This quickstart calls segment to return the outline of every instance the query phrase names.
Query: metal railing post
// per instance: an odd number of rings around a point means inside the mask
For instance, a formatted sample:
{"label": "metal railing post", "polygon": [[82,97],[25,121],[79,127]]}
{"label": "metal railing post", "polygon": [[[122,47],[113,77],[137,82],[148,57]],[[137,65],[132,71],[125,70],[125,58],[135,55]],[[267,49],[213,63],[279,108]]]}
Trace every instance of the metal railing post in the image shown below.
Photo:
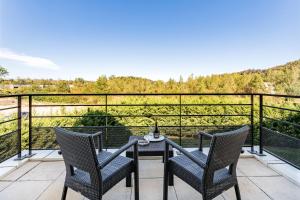
{"label": "metal railing post", "polygon": [[200,144],[199,142],[199,149],[198,150],[202,152],[203,150],[203,135],[201,134],[199,134],[200,139],[199,140]]}
{"label": "metal railing post", "polygon": [[22,110],[22,96],[19,95],[17,98],[18,100],[18,112],[17,110],[18,114],[17,113],[18,117],[18,121],[17,123],[18,129],[17,128],[18,135],[18,143],[17,141],[18,154],[17,159],[21,159],[22,155],[22,112],[21,114]]}
{"label": "metal railing post", "polygon": [[180,111],[179,115],[180,119],[179,123],[180,127],[179,133],[180,135],[179,134],[180,139],[179,137],[179,143],[181,147],[182,145],[182,97],[183,96],[179,95],[180,106],[179,111]]}
{"label": "metal railing post", "polygon": [[257,153],[254,149],[254,96],[255,95],[251,94],[251,115],[250,113],[251,117],[250,115],[251,119],[250,117],[251,125],[251,150],[249,152],[253,154],[256,153]]}
{"label": "metal railing post", "polygon": [[106,150],[108,147],[108,127],[107,129],[108,123],[108,104],[107,106],[108,102],[108,96],[106,93],[105,98],[105,138]]}
{"label": "metal railing post", "polygon": [[17,158],[14,160],[21,160],[25,158],[28,158],[32,156],[31,151],[29,151],[29,154],[26,154],[22,155],[22,97],[24,96],[20,95],[17,95],[17,99],[18,103],[17,108],[17,145],[18,151]]}
{"label": "metal railing post", "polygon": [[29,97],[29,114],[28,112],[29,119],[29,143],[28,145],[29,149],[29,155],[32,155],[32,95],[27,96]]}
{"label": "metal railing post", "polygon": [[260,112],[259,117],[259,132],[260,134],[259,141],[260,139],[259,144],[259,154],[262,155],[263,155],[263,96],[261,93],[259,96],[259,114]]}

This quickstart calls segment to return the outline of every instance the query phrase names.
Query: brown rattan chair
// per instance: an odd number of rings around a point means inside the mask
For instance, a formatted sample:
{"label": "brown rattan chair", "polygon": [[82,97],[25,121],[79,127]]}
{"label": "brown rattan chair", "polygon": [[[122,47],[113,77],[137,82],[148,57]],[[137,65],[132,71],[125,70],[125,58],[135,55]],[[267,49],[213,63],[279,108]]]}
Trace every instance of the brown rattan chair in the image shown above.
{"label": "brown rattan chair", "polygon": [[204,135],[211,138],[210,150],[207,156],[201,151],[202,147],[195,151],[189,152],[167,138],[165,149],[168,150],[170,145],[180,151],[183,154],[169,159],[168,151],[165,151],[164,189],[163,199],[168,200],[168,181],[169,176],[174,174],[202,194],[203,200],[210,200],[232,187],[234,187],[237,199],[241,199],[236,173],[237,162],[243,145],[250,130],[249,126],[245,126],[241,128],[233,131],[218,133],[212,135],[200,132],[202,141],[202,135]]}
{"label": "brown rattan chair", "polygon": [[[110,153],[102,150],[102,145],[99,145],[99,152],[96,153],[93,136],[101,137],[101,132],[94,134],[87,134],[74,132],[60,128],[55,128],[56,136],[58,144],[59,144],[66,168],[66,174],[62,198],[64,200],[66,197],[68,187],[80,193],[84,196],[90,199],[97,200],[101,200],[103,195],[116,184],[127,176],[131,176],[131,173],[134,173],[135,185],[135,200],[139,199],[138,167],[137,140],[133,140],[122,147],[114,153]],[[134,145],[134,159],[127,158],[119,155],[130,147]],[[101,138],[99,144],[102,144]]]}

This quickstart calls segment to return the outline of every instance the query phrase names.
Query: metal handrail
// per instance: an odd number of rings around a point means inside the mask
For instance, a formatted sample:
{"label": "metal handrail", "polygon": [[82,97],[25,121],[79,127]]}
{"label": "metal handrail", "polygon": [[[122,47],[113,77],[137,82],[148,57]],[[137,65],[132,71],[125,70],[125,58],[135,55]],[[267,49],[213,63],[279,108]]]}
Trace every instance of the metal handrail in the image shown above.
{"label": "metal handrail", "polygon": [[[32,122],[35,118],[58,117],[101,117],[105,118],[105,134],[109,130],[107,129],[113,127],[108,125],[108,117],[149,117],[149,115],[156,117],[178,117],[179,125],[165,126],[160,127],[179,127],[179,143],[181,146],[182,130],[183,127],[210,127],[207,125],[202,126],[200,125],[192,125],[188,126],[182,124],[182,120],[186,117],[233,117],[237,116],[244,117],[249,117],[250,123],[252,128],[251,133],[251,151],[254,152],[253,145],[254,147],[254,97],[258,96],[260,101],[259,108],[259,127],[260,131],[259,138],[259,153],[263,155],[263,148],[264,144],[263,137],[264,119],[274,120],[268,116],[264,116],[264,108],[271,108],[293,112],[300,112],[299,110],[288,108],[279,107],[272,105],[267,105],[263,104],[264,97],[295,98],[300,98],[300,95],[269,94],[257,93],[87,93],[65,94],[59,93],[49,94],[40,94],[34,93],[30,94],[22,94],[0,95],[0,98],[18,98],[18,105],[0,109],[2,111],[12,109],[17,109],[18,118],[16,118],[0,122],[0,125],[13,121],[17,121],[17,129],[11,132],[17,132],[18,136],[18,157],[21,158],[22,146],[22,139],[21,135],[22,125],[21,121],[23,116],[21,115],[23,98],[28,98],[29,105],[28,121],[29,119],[29,141],[28,145],[29,149],[29,154],[32,154]],[[45,115],[40,116],[36,115],[33,115],[33,108],[44,107],[54,107],[56,106],[100,106],[105,107],[105,115],[72,116],[73,115],[57,116],[53,115],[49,116]],[[119,106],[154,107],[165,106],[178,107],[178,114],[154,114],[108,115],[108,107],[117,107]],[[66,97],[75,96],[99,96],[104,97],[104,103],[100,104],[57,104],[33,104],[33,97],[46,97],[48,96],[62,96]],[[242,106],[246,107],[250,106],[250,113],[244,114],[198,114],[185,114],[182,108],[190,106]],[[173,96],[179,99],[179,103],[167,103],[135,104],[137,103],[129,104],[108,104],[108,97],[112,97],[114,96],[137,96],[141,97],[152,96]],[[238,96],[245,97],[249,96],[251,98],[250,103],[211,103],[185,103],[181,101],[183,96]],[[214,125],[214,127],[234,127],[239,125]],[[144,126],[127,126],[130,127],[146,127]],[[284,123],[286,121],[279,120]],[[105,140],[107,140],[107,133],[106,136]]]}
{"label": "metal handrail", "polygon": [[96,95],[105,96],[105,95],[118,96],[122,95],[129,96],[149,96],[153,95],[157,96],[161,95],[170,96],[182,95],[183,96],[187,95],[190,96],[200,95],[205,96],[220,96],[225,95],[223,96],[229,95],[244,96],[249,95],[260,96],[258,95],[269,96],[277,97],[292,98],[300,98],[300,95],[296,95],[278,94],[258,93],[27,93],[25,94],[16,94],[4,95],[0,95],[0,98],[5,97],[31,96],[98,96]]}
{"label": "metal handrail", "polygon": [[[244,113],[232,114],[225,113],[223,114],[184,114],[181,108],[188,106],[249,106],[253,107],[253,100],[249,103],[227,103],[219,103],[221,104],[216,103],[212,104],[206,103],[182,103],[182,96],[204,96],[202,95],[218,96],[222,95],[239,96],[251,97],[252,99],[253,94],[245,93],[188,93],[158,93],[160,94],[152,93],[113,93],[104,93],[100,94],[41,94],[30,94],[29,98],[30,102],[29,105],[30,109],[30,124],[32,123],[31,121],[36,118],[52,118],[56,117],[60,118],[69,117],[102,117],[105,121],[105,133],[108,133],[108,118],[111,117],[128,117],[132,118],[137,117],[178,117],[179,125],[175,126],[179,128],[179,144],[182,145],[182,127],[190,127],[188,126],[182,126],[182,119],[189,117],[243,117],[252,118],[253,112],[245,114]],[[80,115],[46,115],[38,116],[32,114],[32,107],[43,107],[43,105],[35,104],[32,103],[32,97],[38,97],[42,96],[99,96],[104,97],[105,102],[100,104],[86,105],[89,106],[100,106],[105,107],[105,111],[103,115],[88,115],[84,116]],[[141,114],[132,114],[112,115],[108,113],[108,108],[114,106],[119,107],[130,106],[138,106],[142,107],[149,106],[162,106],[179,107],[179,113],[173,114],[155,114],[151,113]],[[113,96],[137,96],[141,97],[150,96],[171,96],[179,98],[179,103],[151,104],[109,104],[108,98]],[[60,106],[62,105],[56,104],[50,104],[46,106]],[[63,106],[69,106],[75,105],[73,104],[63,104]],[[104,134],[106,135],[105,141],[109,140],[108,139],[108,134]],[[29,136],[29,143],[32,144],[32,140]],[[32,134],[32,129],[31,127],[29,133]],[[74,104],[77,106],[81,106],[82,104]],[[254,149],[252,144],[250,149]],[[222,125],[221,128],[226,126]],[[250,139],[253,140],[254,136]],[[197,126],[189,126],[191,127],[195,127]],[[255,143],[251,141],[251,144]]]}

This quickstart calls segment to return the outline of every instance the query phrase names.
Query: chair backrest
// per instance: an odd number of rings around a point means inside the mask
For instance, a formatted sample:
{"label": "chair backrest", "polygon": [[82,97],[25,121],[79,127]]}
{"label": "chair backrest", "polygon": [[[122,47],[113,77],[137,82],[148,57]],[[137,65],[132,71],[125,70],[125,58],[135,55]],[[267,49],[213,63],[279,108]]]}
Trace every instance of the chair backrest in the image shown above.
{"label": "chair backrest", "polygon": [[92,136],[88,134],[79,133],[70,131],[62,128],[57,127],[55,128],[56,138],[58,143],[60,147],[62,154],[66,167],[66,178],[70,177],[74,175],[74,167],[83,171],[90,175],[91,185],[94,187],[101,187],[101,174],[98,168],[99,163],[97,159],[96,154],[95,148]]}
{"label": "chair backrest", "polygon": [[207,163],[208,167],[205,173],[206,179],[208,182],[208,184],[213,184],[213,178],[215,171],[229,166],[229,172],[234,175],[236,175],[236,167],[240,153],[241,153],[241,149],[248,135],[250,130],[250,126],[243,126],[242,128],[235,130],[227,132],[214,134],[210,146],[210,150],[208,154]]}

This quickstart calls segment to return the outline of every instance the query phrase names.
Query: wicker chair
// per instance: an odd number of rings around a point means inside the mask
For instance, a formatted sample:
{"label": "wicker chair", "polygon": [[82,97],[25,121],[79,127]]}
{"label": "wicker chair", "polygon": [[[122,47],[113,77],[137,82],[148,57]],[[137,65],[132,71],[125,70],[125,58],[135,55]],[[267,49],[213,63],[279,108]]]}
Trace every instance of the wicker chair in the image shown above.
{"label": "wicker chair", "polygon": [[[101,200],[103,195],[110,189],[120,181],[127,176],[131,176],[131,173],[134,173],[135,187],[135,200],[139,199],[138,165],[137,152],[137,140],[128,143],[114,153],[110,153],[102,150],[101,133],[92,134],[87,134],[74,132],[57,127],[55,129],[57,141],[60,147],[66,168],[66,174],[62,198],[64,200],[66,197],[68,187],[80,193],[87,198],[95,200]],[[119,155],[132,146],[134,146],[134,159],[127,158]],[[99,151],[96,153],[93,137],[98,137],[99,145]]]}
{"label": "wicker chair", "polygon": [[236,173],[237,162],[243,145],[246,139],[250,129],[248,125],[233,131],[221,133],[217,133],[212,136],[212,135],[200,132],[200,141],[203,135],[211,138],[210,150],[207,156],[202,152],[202,144],[200,144],[199,150],[189,152],[167,138],[165,148],[168,149],[170,145],[180,151],[183,154],[169,159],[168,151],[165,151],[164,189],[163,199],[168,200],[168,177],[174,174],[202,194],[203,200],[209,200],[219,195],[224,191],[234,186],[237,199],[241,199]]}

